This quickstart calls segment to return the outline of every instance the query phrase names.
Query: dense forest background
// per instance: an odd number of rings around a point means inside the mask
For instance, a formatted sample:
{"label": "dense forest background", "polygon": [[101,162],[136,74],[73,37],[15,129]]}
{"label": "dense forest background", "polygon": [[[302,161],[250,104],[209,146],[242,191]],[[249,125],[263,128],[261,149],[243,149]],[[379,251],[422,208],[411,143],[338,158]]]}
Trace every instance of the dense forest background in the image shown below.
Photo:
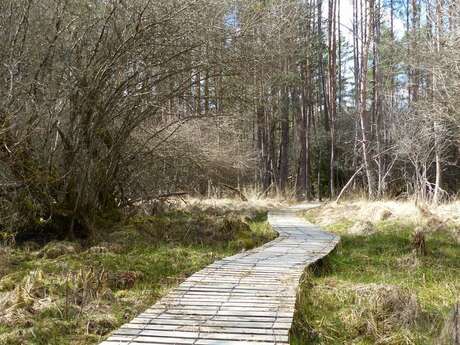
{"label": "dense forest background", "polygon": [[[259,196],[277,194],[304,199],[336,198],[342,191],[360,193],[372,198],[411,197],[436,203],[456,196],[460,187],[460,9],[455,1],[443,0],[239,0],[77,0],[3,0],[0,4],[0,228],[4,234],[39,229],[67,229],[71,236],[90,236],[97,218],[140,201],[152,200],[163,195],[181,191],[212,196],[230,188],[255,190]],[[346,5],[352,8],[349,26],[343,18]]]}

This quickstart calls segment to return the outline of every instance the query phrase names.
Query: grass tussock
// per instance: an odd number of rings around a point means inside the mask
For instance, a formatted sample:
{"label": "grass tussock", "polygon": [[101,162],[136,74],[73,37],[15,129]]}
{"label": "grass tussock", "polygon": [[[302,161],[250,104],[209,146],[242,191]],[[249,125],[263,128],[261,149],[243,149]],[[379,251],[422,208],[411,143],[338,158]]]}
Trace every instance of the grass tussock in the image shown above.
{"label": "grass tussock", "polygon": [[172,210],[154,215],[138,215],[97,232],[99,237],[91,243],[52,242],[43,246],[30,242],[0,248],[0,345],[61,345],[65,344],[78,345],[98,344],[110,332],[129,320],[152,304],[169,290],[195,272],[220,258],[255,247],[272,239],[277,235],[267,226],[265,214],[254,208],[251,213],[220,211],[216,208],[213,213],[203,213],[200,209]]}
{"label": "grass tussock", "polygon": [[[393,216],[386,219],[371,222],[373,231],[360,233],[352,230],[356,223],[363,221],[358,217],[353,217],[354,213],[339,213],[335,210],[330,212],[327,207],[309,211],[307,217],[311,221],[320,223],[326,209],[326,214],[334,212],[338,216],[335,222],[326,226],[327,230],[339,233],[342,237],[342,241],[338,248],[328,259],[328,271],[318,275],[307,274],[298,300],[295,325],[292,335],[292,344],[383,344],[394,345],[405,344],[430,345],[438,343],[452,309],[460,295],[460,246],[454,239],[454,233],[451,228],[426,233],[426,255],[420,255],[413,247],[413,237],[415,229],[428,220],[417,215],[406,220]],[[364,210],[358,209],[356,215],[365,214]]]}

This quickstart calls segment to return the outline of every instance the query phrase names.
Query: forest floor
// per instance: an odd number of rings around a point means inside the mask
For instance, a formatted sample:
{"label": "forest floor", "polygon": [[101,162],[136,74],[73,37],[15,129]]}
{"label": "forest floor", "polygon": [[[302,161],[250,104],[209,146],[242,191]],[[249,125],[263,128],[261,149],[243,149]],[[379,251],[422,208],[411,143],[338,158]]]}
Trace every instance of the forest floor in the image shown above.
{"label": "forest floor", "polygon": [[128,321],[155,303],[158,299],[193,273],[219,259],[260,245],[273,239],[278,235],[266,223],[266,203],[254,203],[243,207],[238,203],[227,201],[213,201],[201,202],[193,201],[186,206],[176,207],[158,211],[153,217],[149,206],[144,209],[144,213],[116,223],[103,224],[97,233],[99,238],[91,243],[53,242],[41,246],[33,242],[0,246],[0,345],[83,345],[98,344],[110,332]]}
{"label": "forest floor", "polygon": [[[427,344],[449,344],[449,316],[460,299],[460,203],[447,204],[435,208],[419,207],[409,202],[378,202],[354,201],[341,204],[329,204],[307,212],[305,216],[309,221],[321,225],[324,229],[341,235],[342,241],[335,253],[320,265],[306,273],[298,300],[292,344]],[[426,255],[417,255],[412,245],[414,230],[425,232],[426,240]]]}

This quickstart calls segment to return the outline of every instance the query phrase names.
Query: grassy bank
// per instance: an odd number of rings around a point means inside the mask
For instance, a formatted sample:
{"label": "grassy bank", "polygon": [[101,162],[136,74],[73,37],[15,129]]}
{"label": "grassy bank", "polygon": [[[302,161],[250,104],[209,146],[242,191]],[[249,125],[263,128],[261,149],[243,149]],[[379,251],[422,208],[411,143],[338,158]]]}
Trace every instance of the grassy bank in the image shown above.
{"label": "grassy bank", "polygon": [[98,239],[92,243],[55,242],[40,246],[32,242],[0,247],[0,345],[54,345],[62,344],[82,345],[97,344],[110,332],[150,306],[170,289],[192,274],[216,260],[259,245],[274,238],[275,234],[267,225],[264,214],[259,212],[245,213],[234,211],[204,210],[197,209],[185,211],[172,211],[156,216],[137,216],[98,231]]}
{"label": "grassy bank", "polygon": [[[342,242],[334,254],[317,270],[306,274],[298,301],[296,319],[293,331],[292,344],[436,344],[439,340],[446,319],[454,304],[460,298],[460,246],[456,240],[454,224],[427,234],[426,243],[428,253],[424,256],[414,254],[411,242],[414,229],[429,224],[428,220],[409,221],[388,215],[384,217],[389,219],[365,223],[369,228],[362,232],[356,231],[356,221],[353,217],[353,213],[346,213],[323,228],[341,234]],[[321,216],[331,211],[325,208],[308,212],[307,217],[311,221],[321,223]]]}

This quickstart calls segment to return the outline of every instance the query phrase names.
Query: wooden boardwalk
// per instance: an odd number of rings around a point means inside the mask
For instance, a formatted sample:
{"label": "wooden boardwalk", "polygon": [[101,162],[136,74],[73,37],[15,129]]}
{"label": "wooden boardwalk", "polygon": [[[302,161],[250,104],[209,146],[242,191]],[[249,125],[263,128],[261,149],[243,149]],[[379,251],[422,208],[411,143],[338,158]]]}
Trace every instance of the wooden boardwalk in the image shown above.
{"label": "wooden boardwalk", "polygon": [[149,309],[116,331],[100,345],[176,344],[211,345],[256,344],[260,345],[277,344],[289,344],[289,332],[293,319],[297,290],[300,278],[306,266],[328,255],[335,247],[340,239],[336,236],[322,231],[317,227],[296,216],[298,209],[292,208],[269,213],[269,222],[280,235],[277,239],[258,248],[216,262],[192,276]]}

